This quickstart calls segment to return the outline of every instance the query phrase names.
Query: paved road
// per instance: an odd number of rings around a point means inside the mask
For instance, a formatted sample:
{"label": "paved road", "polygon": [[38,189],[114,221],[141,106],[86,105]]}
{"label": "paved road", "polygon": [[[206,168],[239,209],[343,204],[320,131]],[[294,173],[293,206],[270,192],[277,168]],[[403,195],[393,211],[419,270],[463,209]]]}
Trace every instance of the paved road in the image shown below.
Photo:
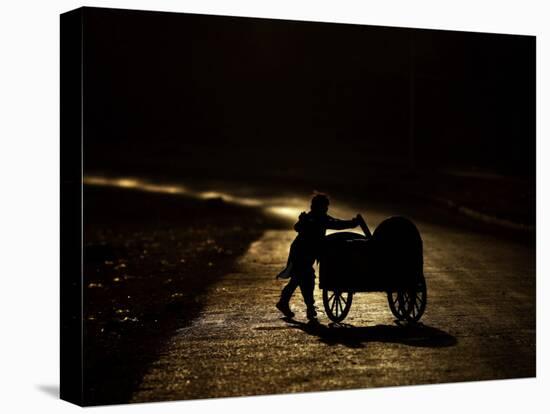
{"label": "paved road", "polygon": [[[202,313],[190,326],[180,330],[166,345],[159,360],[152,365],[133,397],[133,402],[297,392],[535,376],[535,253],[532,247],[472,232],[417,222],[424,240],[425,271],[428,287],[428,306],[420,327],[404,328],[395,324],[383,293],[357,294],[345,326],[330,326],[324,312],[320,312],[321,327],[315,328],[306,325],[305,310],[298,293],[291,304],[296,313],[296,323],[286,323],[274,307],[283,284],[273,278],[285,261],[289,244],[294,236],[293,231],[267,231],[240,260],[235,270],[212,286]],[[373,229],[388,213],[371,211],[365,216]],[[351,216],[357,210],[337,211],[341,217]],[[316,292],[317,303],[322,310],[322,299]]]}

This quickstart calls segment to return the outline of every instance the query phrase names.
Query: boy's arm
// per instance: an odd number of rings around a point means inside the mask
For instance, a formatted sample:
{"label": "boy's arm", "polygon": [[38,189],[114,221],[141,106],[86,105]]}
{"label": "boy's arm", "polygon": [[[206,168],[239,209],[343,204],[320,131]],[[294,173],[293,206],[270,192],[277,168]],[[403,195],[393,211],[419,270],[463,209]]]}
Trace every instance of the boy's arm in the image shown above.
{"label": "boy's arm", "polygon": [[357,227],[358,223],[356,218],[349,220],[342,220],[334,218],[330,216],[327,216],[327,222],[326,229],[340,230]]}

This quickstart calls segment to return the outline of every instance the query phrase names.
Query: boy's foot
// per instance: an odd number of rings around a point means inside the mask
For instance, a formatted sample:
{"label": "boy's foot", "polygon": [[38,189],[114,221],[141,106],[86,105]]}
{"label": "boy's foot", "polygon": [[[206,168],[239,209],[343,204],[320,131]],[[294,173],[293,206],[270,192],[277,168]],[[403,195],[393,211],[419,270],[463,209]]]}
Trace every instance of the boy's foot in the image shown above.
{"label": "boy's foot", "polygon": [[289,303],[281,303],[280,301],[276,304],[276,308],[284,314],[284,316],[288,317],[289,318],[293,318],[295,315],[291,310],[288,304]]}
{"label": "boy's foot", "polygon": [[307,319],[311,321],[312,320],[316,320],[317,318],[317,313],[315,308],[313,306],[312,308],[308,308],[306,314]]}

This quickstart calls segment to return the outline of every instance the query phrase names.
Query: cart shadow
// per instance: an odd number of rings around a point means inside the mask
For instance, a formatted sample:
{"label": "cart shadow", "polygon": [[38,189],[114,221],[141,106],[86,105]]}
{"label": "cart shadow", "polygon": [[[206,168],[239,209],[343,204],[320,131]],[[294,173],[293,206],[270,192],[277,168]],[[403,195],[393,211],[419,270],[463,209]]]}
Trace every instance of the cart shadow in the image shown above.
{"label": "cart shadow", "polygon": [[352,348],[361,348],[370,342],[397,343],[417,347],[430,347],[434,348],[455,346],[457,343],[457,338],[446,332],[437,328],[428,326],[421,323],[411,324],[395,321],[395,325],[380,325],[364,327],[356,327],[352,325],[332,323],[325,325],[318,322],[312,322],[306,323],[287,318],[282,319],[294,328],[299,329],[308,334],[319,337],[320,341],[328,345],[335,345],[340,344]]}

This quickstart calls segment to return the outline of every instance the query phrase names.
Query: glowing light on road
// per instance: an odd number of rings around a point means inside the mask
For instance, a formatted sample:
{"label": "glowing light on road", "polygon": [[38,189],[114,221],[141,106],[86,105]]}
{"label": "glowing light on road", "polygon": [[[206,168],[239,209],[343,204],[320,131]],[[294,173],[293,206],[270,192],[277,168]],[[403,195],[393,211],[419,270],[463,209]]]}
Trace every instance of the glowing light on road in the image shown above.
{"label": "glowing light on road", "polygon": [[274,206],[270,207],[267,207],[266,210],[269,213],[288,218],[288,219],[297,220],[300,214],[303,210],[303,208],[296,207],[280,206]]}
{"label": "glowing light on road", "polygon": [[149,192],[180,195],[207,200],[214,199],[220,199],[228,203],[251,207],[261,207],[268,213],[287,219],[296,220],[300,213],[308,203],[307,200],[296,198],[267,198],[263,199],[236,195],[225,192],[213,191],[194,191],[184,186],[169,184],[152,183],[148,181],[131,177],[113,178],[102,176],[86,176],[83,181],[85,185],[114,187]]}
{"label": "glowing light on road", "polygon": [[140,185],[139,181],[130,179],[121,179],[117,180],[118,187],[129,188],[134,188],[139,186]]}

